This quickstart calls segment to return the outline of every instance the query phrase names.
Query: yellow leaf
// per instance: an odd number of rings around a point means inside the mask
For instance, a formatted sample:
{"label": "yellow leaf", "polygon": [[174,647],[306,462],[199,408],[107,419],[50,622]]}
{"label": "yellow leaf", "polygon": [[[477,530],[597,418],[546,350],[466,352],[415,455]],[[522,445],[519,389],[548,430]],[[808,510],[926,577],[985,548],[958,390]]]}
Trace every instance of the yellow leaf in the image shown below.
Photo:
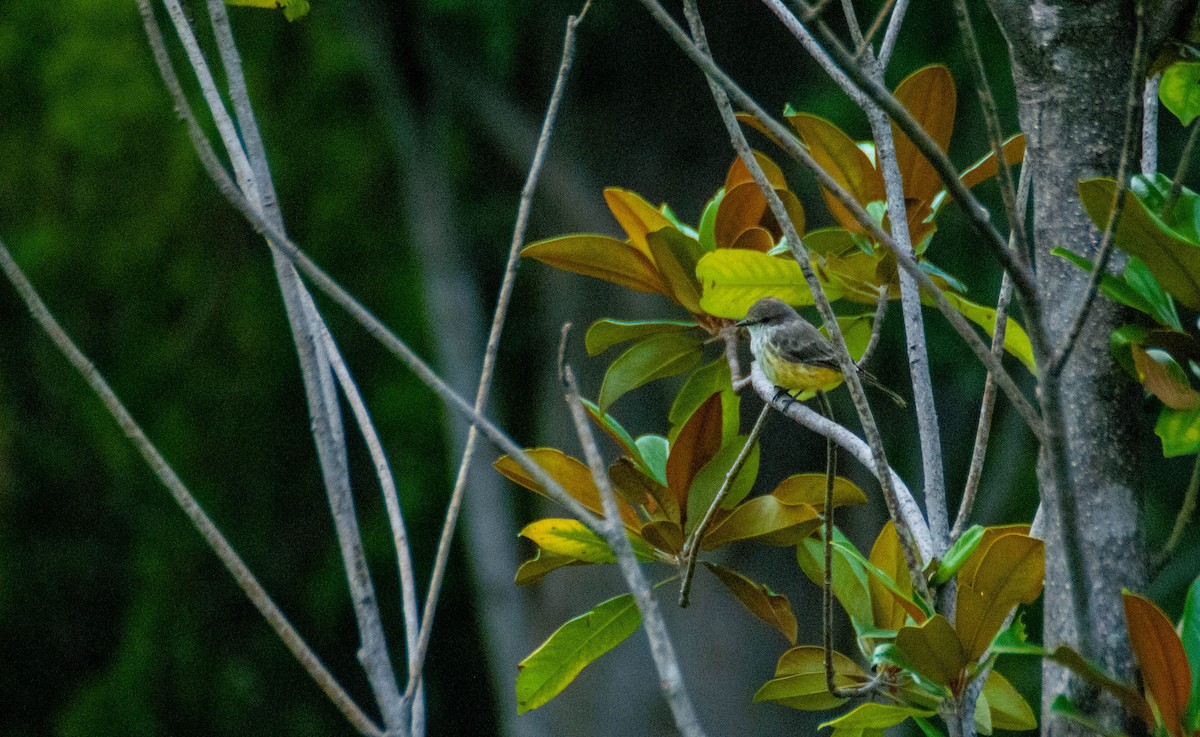
{"label": "yellow leaf", "polygon": [[[912,585],[911,578],[899,544],[899,538],[893,522],[889,520],[884,526],[871,549],[869,561],[889,576],[903,595],[907,594],[911,599]],[[871,575],[868,579],[875,625],[878,629],[898,630],[906,624],[907,611],[894,592],[875,576]]]}
{"label": "yellow leaf", "polygon": [[533,258],[560,269],[606,280],[634,290],[649,293],[670,294],[657,268],[650,258],[632,245],[608,236],[581,234],[553,238],[537,242],[523,249],[522,256]]}
{"label": "yellow leaf", "polygon": [[666,216],[635,192],[614,187],[604,189],[604,197],[611,212],[626,233],[630,243],[652,261],[653,257],[648,247],[646,238],[647,234],[673,225]]}
{"label": "yellow leaf", "polygon": [[[849,192],[860,205],[865,206],[872,201],[885,201],[886,195],[882,178],[870,159],[845,133],[827,120],[807,114],[788,116],[789,121],[797,131],[816,161],[836,181]],[[843,204],[837,200],[827,191],[823,191],[826,201],[832,215],[842,226],[856,233],[862,233],[864,229]]]}
{"label": "yellow leaf", "polygon": [[535,521],[522,529],[519,535],[533,542],[548,553],[591,563],[615,563],[615,556],[607,543],[595,533],[580,522],[573,519],[548,518]]}
{"label": "yellow leaf", "polygon": [[1191,692],[1191,674],[1188,659],[1180,639],[1171,622],[1158,606],[1142,596],[1125,591],[1123,597],[1125,613],[1131,646],[1142,672],[1145,689],[1157,707],[1168,733],[1174,737],[1181,737],[1184,732],[1182,717],[1186,712]]}
{"label": "yellow leaf", "polygon": [[[931,65],[918,70],[903,80],[897,87],[894,94],[897,99],[945,153],[948,148],[953,130],[956,106],[956,92],[953,79],[947,67],[940,65]],[[924,204],[931,202],[941,188],[940,179],[933,167],[903,132],[893,123],[892,128],[897,160],[904,185],[905,199]]]}
{"label": "yellow leaf", "polygon": [[[782,481],[771,494],[787,505],[807,504],[819,511],[824,508],[825,482],[825,473],[803,473],[790,476]],[[847,505],[866,504],[868,500],[864,491],[849,479],[842,477],[834,477],[833,502],[835,508]]]}
{"label": "yellow leaf", "polygon": [[[799,646],[786,651],[778,662],[774,678],[762,686],[754,696],[754,702],[771,701],[796,709],[813,711],[830,709],[845,703],[846,699],[833,696],[828,690],[825,676],[823,648],[813,646]],[[835,651],[832,655],[835,685],[840,688],[860,686],[868,680],[864,671],[847,656]]]}
{"label": "yellow leaf", "polygon": [[[586,465],[555,448],[532,448],[525,451],[529,457],[546,471],[548,475],[558,482],[569,495],[589,510],[600,515],[604,514],[598,490]],[[542,486],[537,482],[512,458],[506,455],[498,459],[493,465],[500,473],[521,486],[542,495],[547,495]],[[642,525],[636,513],[622,498],[617,500],[623,523],[629,529],[635,531]]]}
{"label": "yellow leaf", "polygon": [[986,698],[993,728],[1015,731],[1024,731],[1036,729],[1038,725],[1036,717],[1030,706],[1008,680],[996,671],[992,669],[983,688],[982,696]]}
{"label": "yellow leaf", "polygon": [[[1006,323],[1004,347],[1006,351],[1021,361],[1030,372],[1036,375],[1037,370],[1030,341],[1024,329],[1010,317]],[[949,291],[942,291],[951,306],[965,317],[980,326],[989,336],[994,332],[996,309],[974,303]],[[923,304],[932,305],[932,298],[923,292],[922,297]]]}
{"label": "yellow leaf", "polygon": [[[741,319],[753,303],[762,297],[774,296],[794,306],[813,305],[813,299],[798,264],[791,258],[779,258],[754,251],[735,249],[720,249],[703,256],[698,263],[696,272],[702,286],[701,307],[707,314],[733,319]],[[829,284],[824,284],[827,298],[834,300],[841,296],[840,290]]]}
{"label": "yellow leaf", "polygon": [[[773,188],[780,189],[787,189],[788,185],[780,167],[766,155],[758,151],[752,151],[753,155]],[[724,186],[727,192],[731,190],[740,184],[748,182],[753,183],[753,177],[740,156],[734,159],[728,171]]]}
{"label": "yellow leaf", "polygon": [[956,609],[956,627],[969,659],[973,661],[985,652],[1002,626],[1010,611],[1019,604],[1030,604],[1041,594],[1044,571],[1044,546],[1042,541],[1022,534],[1001,535],[991,543],[972,566],[974,555],[960,571],[958,579],[959,588]]}
{"label": "yellow leaf", "polygon": [[956,693],[963,684],[960,676],[963,668],[973,660],[966,655],[957,634],[944,616],[937,614],[920,626],[908,626],[900,629],[896,638],[896,647],[907,662],[922,676],[939,685],[949,686]]}

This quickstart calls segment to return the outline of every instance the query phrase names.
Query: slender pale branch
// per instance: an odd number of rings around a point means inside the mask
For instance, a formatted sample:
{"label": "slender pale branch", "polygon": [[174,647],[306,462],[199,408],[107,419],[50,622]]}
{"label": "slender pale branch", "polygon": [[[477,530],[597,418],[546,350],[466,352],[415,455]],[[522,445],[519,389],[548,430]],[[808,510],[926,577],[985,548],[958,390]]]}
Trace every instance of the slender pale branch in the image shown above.
{"label": "slender pale branch", "polygon": [[[642,616],[643,628],[650,642],[650,648],[659,678],[661,689],[671,711],[677,728],[684,737],[701,737],[705,734],[684,683],[681,670],[670,637],[651,588],[643,575],[621,519],[616,496],[603,461],[601,457],[570,366],[563,366],[562,377],[566,391],[567,402],[594,481],[599,491],[605,515],[602,521],[602,533],[616,557],[627,586],[634,596]],[[568,326],[564,326],[564,343]]]}
{"label": "slender pale branch", "polygon": [[856,46],[854,54],[856,60],[861,58],[876,34],[883,25],[884,20],[888,15],[897,0],[885,0],[885,2],[876,14],[874,19],[863,37],[861,42]]}
{"label": "slender pale branch", "polygon": [[1053,380],[1059,377],[1071,355],[1085,326],[1114,247],[1114,237],[1122,215],[1126,191],[1128,186],[1128,170],[1132,153],[1133,133],[1137,120],[1136,112],[1141,101],[1142,87],[1140,83],[1144,73],[1143,63],[1144,25],[1142,0],[1135,2],[1136,29],[1129,84],[1126,101],[1126,116],[1120,157],[1116,174],[1116,189],[1109,215],[1084,293],[1060,347],[1044,370]]}
{"label": "slender pale branch", "polygon": [[[786,209],[753,154],[737,120],[725,90],[710,75],[709,80],[710,90],[735,149],[763,194],[772,213],[783,230],[785,238],[802,272],[827,331],[868,442],[890,516],[894,519],[906,562],[915,581],[925,582],[922,575],[924,563],[907,521],[900,516],[896,495],[886,470],[889,466],[878,429],[865,394],[857,368],[846,346],[844,338],[824,289],[811,265],[810,257]],[[684,6],[695,46],[703,57],[711,62],[702,24],[694,0],[686,0]]]}
{"label": "slender pale branch", "polygon": [[1158,92],[1162,74],[1160,72],[1149,76],[1145,83],[1142,101],[1143,110],[1141,172],[1148,177],[1153,177],[1158,169],[1158,130],[1159,108]]}
{"label": "slender pale branch", "polygon": [[289,621],[173,469],[145,433],[95,366],[62,328],[13,258],[4,243],[0,241],[0,266],[34,319],[98,397],[139,453],[234,579],[237,584],[299,663],[355,729],[369,737],[383,737],[383,733],[345,691]]}
{"label": "slender pale branch", "polygon": [[[1029,428],[1039,438],[1043,437],[1042,422],[1033,406],[962,315],[953,308],[937,286],[909,255],[893,247],[892,240],[845,188],[818,164],[793,134],[777,122],[704,53],[697,47],[657,0],[641,0],[642,4],[691,60],[696,64],[729,95],[731,100],[760,120],[775,137],[786,152],[814,173],[822,187],[841,203],[876,241],[894,252],[899,267],[906,270],[917,279],[923,289],[933,297],[935,305],[989,372],[996,374],[999,385]],[[769,204],[772,193],[766,193]]]}
{"label": "slender pale branch", "polygon": [[[515,281],[521,248],[525,238],[534,194],[545,160],[574,57],[576,29],[585,16],[591,3],[587,0],[578,15],[567,19],[559,68],[544,118],[541,131],[520,197],[517,214],[504,273],[483,358],[483,362],[473,409],[478,413],[483,413],[489,398],[499,345]],[[411,697],[418,683],[432,633],[432,627],[457,522],[461,511],[469,474],[478,441],[478,428],[473,424],[469,429],[438,546],[417,647],[416,660],[418,668],[411,671],[406,689],[406,699]]]}
{"label": "slender pale branch", "polygon": [[867,344],[857,363],[861,367],[867,366],[879,343],[882,333],[882,328],[888,309],[890,294],[889,286],[885,284],[878,287],[878,295],[876,299],[876,308],[872,323],[872,331]]}
{"label": "slender pale branch", "polygon": [[[885,69],[887,68],[909,5],[909,0],[897,0],[889,20],[888,26],[878,54],[879,63]],[[856,50],[856,57],[860,52]]]}
{"label": "slender pale branch", "polygon": [[679,599],[679,606],[684,608],[688,606],[692,580],[699,554],[700,544],[714,517],[748,458],[762,431],[771,408],[769,404],[764,405],[741,450],[728,471],[722,484],[702,518],[684,544],[682,554],[684,560]]}

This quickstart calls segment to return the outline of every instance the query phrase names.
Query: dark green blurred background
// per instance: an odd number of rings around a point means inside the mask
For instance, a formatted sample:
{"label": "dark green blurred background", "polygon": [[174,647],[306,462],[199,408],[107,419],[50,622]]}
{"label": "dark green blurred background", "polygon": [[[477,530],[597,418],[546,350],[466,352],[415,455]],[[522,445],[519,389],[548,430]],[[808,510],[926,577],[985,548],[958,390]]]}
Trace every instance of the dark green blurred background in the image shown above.
{"label": "dark green blurred background", "polygon": [[[312,445],[298,368],[266,250],[204,176],[157,74],[133,2],[50,3],[8,0],[0,4],[0,234],[51,306],[305,636],[365,706],[370,695],[355,659],[357,637]],[[420,0],[398,3],[314,0],[311,14],[292,24],[276,12],[230,9],[288,228],[297,243],[469,394],[522,183],[558,60],[563,24],[574,0]],[[32,323],[7,284],[0,284],[0,735],[325,735],[353,733],[266,627],[79,379]],[[562,622],[621,589],[612,571],[559,572],[528,593],[512,588],[520,525],[545,509],[486,470],[496,452],[486,445],[433,637],[427,687],[431,734],[668,734],[670,730],[640,634],[599,663],[542,713],[515,718],[512,690],[516,662]],[[533,218],[529,239],[582,230],[616,233],[599,193],[606,184],[633,189],[694,223],[733,158],[701,78],[634,1],[599,0],[581,30],[575,71]],[[551,373],[559,324],[664,314],[666,303],[531,263],[522,265],[491,410],[520,442],[576,450]],[[336,309],[318,297],[375,414],[398,479],[422,588],[448,497],[460,432],[430,393]],[[810,729],[814,717],[749,700],[786,645],[702,579],[693,608],[669,613],[689,679],[715,735]],[[772,111],[790,102],[866,137],[867,124],[758,4],[722,0],[702,3],[716,57]],[[936,315],[928,323],[951,490],[962,488],[983,374]],[[1036,503],[1031,439],[1001,404],[978,517],[984,523],[1028,520]],[[396,577],[383,508],[361,447],[351,444],[361,516],[395,660],[403,662]],[[944,62],[966,79],[951,21],[938,0],[915,0],[888,83],[929,62]],[[999,277],[951,206],[930,249],[931,259],[968,282],[977,301],[993,301]],[[730,552],[731,560],[791,597],[813,643],[816,594],[784,551],[749,547]],[[1150,541],[1160,541],[1186,480],[1187,462],[1164,464],[1147,436]],[[824,445],[777,420],[764,449],[766,480],[818,467]],[[613,412],[635,432],[663,432],[672,382],[621,399]],[[884,408],[889,455],[911,486],[920,488],[913,417]],[[950,155],[964,167],[987,149],[973,94],[959,82],[959,127]],[[1009,133],[1017,129],[1003,42],[981,12],[979,29]],[[1193,541],[1154,590],[1175,614],[1182,585],[1198,568]],[[785,165],[814,226],[830,222],[810,177]],[[868,542],[881,519],[882,504],[844,516],[851,536]],[[898,320],[892,316],[877,367],[904,366]],[[577,344],[571,356],[594,395],[607,357],[589,360]],[[1036,663],[1001,662],[1027,694],[1036,694]],[[1176,120],[1164,118],[1164,168],[1173,168],[1180,137]],[[198,27],[208,21],[203,3],[191,3]],[[1000,213],[994,184],[981,191]],[[879,3],[858,3],[865,18]]]}

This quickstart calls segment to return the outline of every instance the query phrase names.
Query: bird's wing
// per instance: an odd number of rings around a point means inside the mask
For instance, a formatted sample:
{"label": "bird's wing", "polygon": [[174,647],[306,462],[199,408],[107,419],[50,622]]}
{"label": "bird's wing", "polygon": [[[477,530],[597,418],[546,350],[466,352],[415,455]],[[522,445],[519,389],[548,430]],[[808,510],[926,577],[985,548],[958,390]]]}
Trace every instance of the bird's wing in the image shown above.
{"label": "bird's wing", "polygon": [[832,346],[816,329],[809,325],[797,325],[777,332],[774,337],[774,341],[784,359],[790,362],[831,369],[840,370],[840,366]]}

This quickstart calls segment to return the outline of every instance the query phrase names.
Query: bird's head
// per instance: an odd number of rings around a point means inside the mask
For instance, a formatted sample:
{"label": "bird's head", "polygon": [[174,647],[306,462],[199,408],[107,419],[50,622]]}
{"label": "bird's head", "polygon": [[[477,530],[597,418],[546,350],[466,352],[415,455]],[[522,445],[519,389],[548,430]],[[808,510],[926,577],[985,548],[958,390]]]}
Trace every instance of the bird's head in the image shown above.
{"label": "bird's head", "polygon": [[765,297],[757,301],[751,306],[743,320],[737,322],[736,326],[749,328],[760,325],[770,327],[781,325],[797,316],[796,311],[780,299],[772,297]]}

